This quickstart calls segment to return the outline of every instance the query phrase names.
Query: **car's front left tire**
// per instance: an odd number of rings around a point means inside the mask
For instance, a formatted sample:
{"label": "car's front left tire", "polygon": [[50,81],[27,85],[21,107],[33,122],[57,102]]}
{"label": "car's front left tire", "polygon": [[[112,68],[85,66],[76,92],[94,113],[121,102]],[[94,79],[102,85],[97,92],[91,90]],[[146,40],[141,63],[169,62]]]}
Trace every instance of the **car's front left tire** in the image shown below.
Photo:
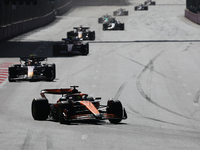
{"label": "car's front left tire", "polygon": [[37,99],[36,98],[32,100],[31,110],[32,116],[35,120],[45,120],[47,119],[50,112],[49,104],[47,99],[43,98]]}

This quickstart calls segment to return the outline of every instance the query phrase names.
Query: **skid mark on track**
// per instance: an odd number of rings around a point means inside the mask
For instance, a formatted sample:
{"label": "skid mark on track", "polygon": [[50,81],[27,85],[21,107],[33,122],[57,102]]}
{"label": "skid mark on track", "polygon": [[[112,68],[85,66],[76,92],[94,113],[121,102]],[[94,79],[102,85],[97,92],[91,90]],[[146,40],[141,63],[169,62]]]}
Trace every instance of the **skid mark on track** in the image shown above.
{"label": "skid mark on track", "polygon": [[150,61],[149,70],[150,70],[147,80],[148,91],[147,95],[150,99],[151,97],[151,87],[152,83],[153,73],[154,68],[153,61]]}
{"label": "skid mark on track", "polygon": [[122,92],[127,84],[127,82],[124,82],[120,87],[114,97],[114,100],[118,100]]}
{"label": "skid mark on track", "polygon": [[193,101],[195,106],[198,106],[200,95],[200,90],[198,91],[197,92],[195,96]]}
{"label": "skid mark on track", "polygon": [[73,76],[81,72],[86,70],[92,66],[94,65],[92,64],[89,65],[82,69],[70,75]]}
{"label": "skid mark on track", "polygon": [[[146,66],[141,63],[129,58],[124,56],[120,54],[117,55],[121,55],[120,56],[127,59],[141,66],[145,67],[145,72],[147,69],[151,69],[150,66],[146,65]],[[160,75],[169,79],[173,79],[172,78],[165,75],[159,72],[154,69],[152,71]]]}
{"label": "skid mark on track", "polygon": [[[158,54],[147,64],[139,75],[137,79],[136,85],[138,90],[143,97],[149,102],[162,109],[166,111],[179,116],[182,117],[189,119],[195,120],[196,121],[200,121],[199,119],[190,118],[190,117],[180,114],[169,109],[165,107],[160,105],[151,99],[151,97],[149,97],[149,94],[145,93],[143,89],[140,81],[141,81],[142,76],[146,73],[147,69],[151,68],[151,67],[153,63],[164,51],[163,51]],[[151,77],[149,77],[150,82],[151,81]]]}
{"label": "skid mark on track", "polygon": [[25,150],[30,149],[31,145],[32,135],[31,137],[32,134],[29,130],[26,136],[23,144],[22,143],[22,148],[20,149]]}

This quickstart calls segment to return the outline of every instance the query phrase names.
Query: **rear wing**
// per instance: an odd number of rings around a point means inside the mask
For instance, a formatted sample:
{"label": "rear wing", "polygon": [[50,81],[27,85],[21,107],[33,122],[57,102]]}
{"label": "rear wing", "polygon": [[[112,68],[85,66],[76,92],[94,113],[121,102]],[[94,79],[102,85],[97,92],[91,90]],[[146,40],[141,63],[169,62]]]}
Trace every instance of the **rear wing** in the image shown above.
{"label": "rear wing", "polygon": [[60,88],[62,89],[45,89],[41,90],[40,94],[42,98],[46,98],[45,94],[63,94],[61,95],[66,94],[72,92],[73,89],[69,88],[63,88],[65,89]]}
{"label": "rear wing", "polygon": [[[47,60],[47,57],[34,57],[35,60],[39,61],[43,61]],[[26,61],[30,60],[30,57],[20,57],[20,61]]]}
{"label": "rear wing", "polygon": [[61,95],[65,94],[76,93],[82,93],[76,89],[78,86],[70,86],[70,88],[66,88],[56,89],[45,89],[41,90],[40,94],[42,98],[46,98],[45,95],[46,94],[63,94]]}
{"label": "rear wing", "polygon": [[80,28],[86,30],[91,28],[87,27],[74,27],[73,29],[79,30],[78,29]]}

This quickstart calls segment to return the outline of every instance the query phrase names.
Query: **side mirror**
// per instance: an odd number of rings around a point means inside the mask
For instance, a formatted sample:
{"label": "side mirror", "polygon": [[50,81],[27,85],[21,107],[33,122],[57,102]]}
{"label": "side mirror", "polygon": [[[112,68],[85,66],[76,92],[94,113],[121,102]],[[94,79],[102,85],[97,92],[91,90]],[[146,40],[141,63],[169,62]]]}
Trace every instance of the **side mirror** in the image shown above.
{"label": "side mirror", "polygon": [[101,97],[96,97],[95,100],[101,100]]}

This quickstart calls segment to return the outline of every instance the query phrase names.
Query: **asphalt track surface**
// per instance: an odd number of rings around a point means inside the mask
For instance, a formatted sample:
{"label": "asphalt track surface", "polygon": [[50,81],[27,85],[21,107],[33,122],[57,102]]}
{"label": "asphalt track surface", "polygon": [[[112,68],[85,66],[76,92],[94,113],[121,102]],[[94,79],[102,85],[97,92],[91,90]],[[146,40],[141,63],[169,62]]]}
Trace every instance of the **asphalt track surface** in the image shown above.
{"label": "asphalt track surface", "polygon": [[[193,23],[184,17],[185,0],[162,0],[156,1],[157,6],[149,6],[149,11],[134,11],[134,6],[145,1],[137,0],[139,1],[130,1],[131,5],[122,7],[129,10],[129,16],[123,17],[115,17],[125,23],[125,31],[102,31],[102,25],[97,23],[98,18],[105,14],[111,14],[120,6],[77,7],[62,16],[57,17],[56,21],[49,25],[12,39],[0,43],[0,70],[5,69],[0,72],[1,79],[0,90],[0,149],[14,150],[60,150],[64,149],[77,150],[91,150],[95,149],[102,150],[172,150],[200,150],[200,114],[199,101],[200,91],[200,53],[199,49],[200,43],[200,26]],[[31,115],[31,102],[33,98],[40,97],[39,93],[41,89],[50,88],[65,88],[71,85],[78,85],[81,91],[95,97],[100,96],[102,97],[101,103],[105,105],[108,99],[116,97],[121,101],[127,112],[128,118],[117,125],[111,124],[107,121],[103,121],[95,123],[85,122],[79,122],[68,125],[61,125],[60,123],[52,121],[35,121]],[[8,64],[19,62],[19,57],[31,54],[36,54],[39,56],[48,56],[48,63],[56,63],[56,71],[57,75],[54,82],[23,82],[9,83],[5,77]],[[59,41],[66,36],[66,32],[79,25],[87,26],[96,31],[96,40],[90,43],[90,52],[88,56],[67,56],[53,57],[52,52],[52,46],[54,42]],[[47,95],[50,101],[55,102],[59,97],[51,95]]]}

